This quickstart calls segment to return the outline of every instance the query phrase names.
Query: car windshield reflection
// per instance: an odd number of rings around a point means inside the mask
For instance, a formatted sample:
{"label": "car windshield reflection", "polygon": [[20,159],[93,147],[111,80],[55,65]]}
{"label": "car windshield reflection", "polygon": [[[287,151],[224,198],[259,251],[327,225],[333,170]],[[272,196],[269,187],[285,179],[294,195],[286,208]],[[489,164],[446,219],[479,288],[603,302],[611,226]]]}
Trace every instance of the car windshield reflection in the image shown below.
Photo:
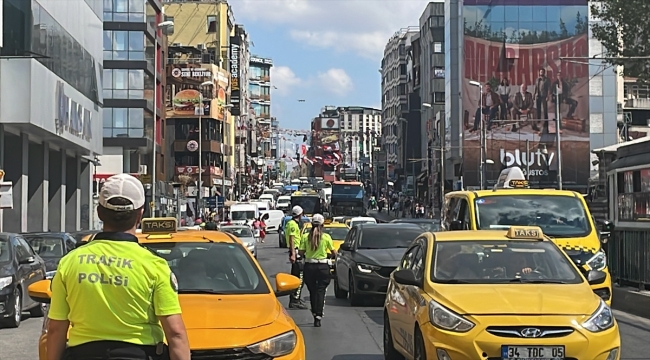
{"label": "car windshield reflection", "polygon": [[435,248],[431,272],[431,281],[441,283],[483,283],[481,284],[512,282],[561,283],[574,284],[582,282],[582,278],[563,253],[552,242],[532,241],[451,241],[438,243]]}
{"label": "car windshield reflection", "polygon": [[240,244],[224,243],[162,243],[145,245],[167,261],[178,282],[179,293],[206,293],[229,294],[266,294],[270,292],[269,288],[258,268],[254,264],[246,250]]}

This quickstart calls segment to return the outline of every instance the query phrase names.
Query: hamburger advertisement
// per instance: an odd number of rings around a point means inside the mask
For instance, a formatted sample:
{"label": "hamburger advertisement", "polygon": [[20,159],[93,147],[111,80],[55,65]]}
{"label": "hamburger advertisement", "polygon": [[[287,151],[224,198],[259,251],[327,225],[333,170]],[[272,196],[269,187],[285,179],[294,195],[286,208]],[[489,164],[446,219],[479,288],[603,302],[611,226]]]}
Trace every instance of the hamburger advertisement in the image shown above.
{"label": "hamburger advertisement", "polygon": [[229,79],[228,73],[212,64],[173,64],[167,66],[166,107],[167,118],[192,118],[200,116],[208,117],[220,120],[224,119],[224,106],[227,102]]}

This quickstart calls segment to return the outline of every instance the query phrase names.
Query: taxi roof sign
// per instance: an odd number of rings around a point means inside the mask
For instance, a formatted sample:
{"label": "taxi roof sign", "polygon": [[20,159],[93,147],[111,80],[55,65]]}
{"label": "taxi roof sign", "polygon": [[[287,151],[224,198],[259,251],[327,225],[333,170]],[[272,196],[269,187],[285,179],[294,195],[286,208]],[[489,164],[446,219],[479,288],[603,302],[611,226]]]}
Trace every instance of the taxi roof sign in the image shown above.
{"label": "taxi roof sign", "polygon": [[532,226],[511,226],[507,233],[506,237],[513,239],[525,239],[540,240],[544,240],[544,235],[540,227]]}
{"label": "taxi roof sign", "polygon": [[521,168],[517,167],[512,167],[506,169],[501,172],[498,179],[494,189],[515,188],[529,188],[529,183],[524,174]]}
{"label": "taxi roof sign", "polygon": [[148,218],[142,219],[141,226],[142,230],[142,234],[166,234],[175,233],[177,230],[177,222],[176,218],[170,217],[163,218]]}

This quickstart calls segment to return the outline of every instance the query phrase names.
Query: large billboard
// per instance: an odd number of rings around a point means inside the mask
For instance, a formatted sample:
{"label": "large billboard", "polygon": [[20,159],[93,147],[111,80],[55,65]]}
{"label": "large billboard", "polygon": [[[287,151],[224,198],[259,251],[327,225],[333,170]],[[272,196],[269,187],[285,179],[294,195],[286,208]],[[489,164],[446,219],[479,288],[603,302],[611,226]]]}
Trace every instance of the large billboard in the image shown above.
{"label": "large billboard", "polygon": [[[226,104],[229,88],[230,76],[227,71],[212,64],[170,64],[167,68],[166,111],[166,118],[195,118],[200,115],[219,120],[224,120],[224,105]],[[201,103],[203,110],[201,115]]]}
{"label": "large billboard", "polygon": [[480,173],[481,122],[485,130],[485,163],[486,183],[493,186],[500,171],[507,167],[518,166],[527,173],[532,186],[556,187],[558,166],[556,121],[559,105],[563,187],[569,189],[581,189],[586,187],[590,172],[589,113],[589,71],[584,58],[588,58],[588,0],[465,0],[463,10],[464,23],[463,110],[462,126],[463,132],[463,181],[466,186],[479,186]]}

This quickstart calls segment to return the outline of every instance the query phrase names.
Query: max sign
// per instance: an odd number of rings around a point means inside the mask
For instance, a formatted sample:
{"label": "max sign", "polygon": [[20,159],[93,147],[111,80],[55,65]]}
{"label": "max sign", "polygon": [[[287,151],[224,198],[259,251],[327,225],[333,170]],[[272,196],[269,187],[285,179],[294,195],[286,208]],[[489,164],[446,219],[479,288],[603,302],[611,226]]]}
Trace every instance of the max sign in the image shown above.
{"label": "max sign", "polygon": [[91,124],[92,114],[90,110],[84,108],[65,94],[64,83],[58,80],[56,91],[56,104],[55,123],[56,133],[61,136],[66,132],[84,140],[89,142],[92,138]]}

